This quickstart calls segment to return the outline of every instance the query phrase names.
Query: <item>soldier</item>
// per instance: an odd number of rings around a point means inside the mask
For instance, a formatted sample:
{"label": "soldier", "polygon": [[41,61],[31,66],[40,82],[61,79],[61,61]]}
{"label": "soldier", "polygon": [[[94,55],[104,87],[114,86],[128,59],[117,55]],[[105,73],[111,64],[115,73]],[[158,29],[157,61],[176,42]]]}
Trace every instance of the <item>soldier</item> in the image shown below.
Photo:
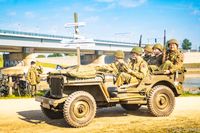
{"label": "soldier", "polygon": [[120,73],[119,77],[117,79],[116,84],[118,87],[126,83],[129,84],[138,84],[140,80],[141,80],[145,77],[147,76],[148,72],[148,66],[146,62],[141,56],[143,52],[142,48],[138,47],[134,47],[131,52],[131,57],[127,67],[125,68],[127,68],[126,72],[124,72]]}
{"label": "soldier", "polygon": [[97,65],[96,70],[108,72],[112,72],[114,75],[118,76],[120,72],[126,71],[125,70],[124,64],[126,64],[124,61],[124,52],[120,50],[117,50],[114,55],[115,57],[115,61],[113,63],[102,66],[98,66]]}
{"label": "soldier", "polygon": [[29,87],[31,91],[31,96],[34,96],[36,94],[37,88],[37,84],[39,84],[40,80],[40,75],[38,75],[42,73],[42,68],[41,67],[37,68],[36,65],[37,64],[33,61],[31,61],[31,66],[28,71],[27,78],[29,85]]}
{"label": "soldier", "polygon": [[143,59],[148,63],[150,60],[152,56],[153,48],[152,50],[152,45],[147,44],[146,46],[145,44],[144,50],[144,54]]}
{"label": "soldier", "polygon": [[160,44],[158,43],[154,45],[153,48],[153,52],[154,56],[151,57],[148,63],[149,67],[152,71],[158,70],[159,66],[161,66],[163,57],[163,52],[162,54],[163,50],[163,46]]}
{"label": "soldier", "polygon": [[172,39],[167,42],[169,49],[165,54],[166,54],[165,57],[164,61],[165,61],[161,66],[161,70],[164,70],[166,75],[167,74],[173,73],[177,70],[181,70],[181,69],[183,65],[183,54],[182,54],[180,50],[179,52],[178,45],[179,45],[177,40],[176,39]]}

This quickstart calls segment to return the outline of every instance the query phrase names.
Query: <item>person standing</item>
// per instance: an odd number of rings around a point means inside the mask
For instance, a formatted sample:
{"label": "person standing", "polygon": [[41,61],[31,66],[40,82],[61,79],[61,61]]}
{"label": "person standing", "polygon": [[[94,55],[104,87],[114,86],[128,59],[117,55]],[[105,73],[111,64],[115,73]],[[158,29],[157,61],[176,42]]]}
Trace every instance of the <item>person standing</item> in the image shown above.
{"label": "person standing", "polygon": [[42,73],[42,69],[41,67],[37,68],[36,66],[36,62],[35,61],[31,61],[31,65],[28,71],[27,78],[29,84],[29,88],[31,92],[31,96],[35,96],[37,91],[37,86],[40,82],[40,74]]}

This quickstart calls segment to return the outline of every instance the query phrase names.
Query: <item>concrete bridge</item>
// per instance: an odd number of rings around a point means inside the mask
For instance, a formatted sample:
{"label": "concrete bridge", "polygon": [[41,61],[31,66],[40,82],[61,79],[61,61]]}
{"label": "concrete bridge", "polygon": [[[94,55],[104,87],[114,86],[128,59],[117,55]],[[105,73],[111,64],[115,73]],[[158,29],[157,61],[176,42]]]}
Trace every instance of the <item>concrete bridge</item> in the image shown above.
{"label": "concrete bridge", "polygon": [[[65,53],[75,51],[76,47],[75,45],[73,46],[68,46],[65,44],[61,43],[61,40],[66,39],[73,39],[72,37],[56,35],[41,34],[37,33],[23,32],[18,31],[2,30],[0,28],[0,51],[5,52],[25,52],[29,53],[33,52],[37,53],[48,52],[60,52]],[[88,52],[92,54],[99,53],[103,54],[111,51],[115,51],[120,49],[126,52],[129,52],[132,48],[134,46],[138,45],[137,43],[127,42],[112,41],[106,40],[101,40],[95,39],[94,41],[95,45],[91,47],[89,43],[87,47],[80,45],[81,51],[84,52],[88,53]]]}
{"label": "concrete bridge", "polygon": [[[57,35],[53,35],[34,33],[17,31],[5,30],[1,30],[0,28],[0,52],[10,52],[10,54],[8,55],[4,55],[4,59],[8,61],[20,61],[27,57],[30,53],[67,53],[76,52],[76,44],[68,45],[65,44],[60,42],[64,39],[67,40],[73,40],[73,37]],[[97,62],[101,60],[102,63],[109,63],[112,59],[110,57],[106,57],[105,55],[109,55],[113,53],[114,51],[118,50],[122,50],[127,53],[129,53],[133,47],[134,46],[138,45],[137,43],[129,42],[124,42],[114,41],[104,40],[94,39],[94,41],[93,46],[89,43],[80,44],[81,54],[85,54],[81,58],[82,64],[87,64],[97,60]]]}

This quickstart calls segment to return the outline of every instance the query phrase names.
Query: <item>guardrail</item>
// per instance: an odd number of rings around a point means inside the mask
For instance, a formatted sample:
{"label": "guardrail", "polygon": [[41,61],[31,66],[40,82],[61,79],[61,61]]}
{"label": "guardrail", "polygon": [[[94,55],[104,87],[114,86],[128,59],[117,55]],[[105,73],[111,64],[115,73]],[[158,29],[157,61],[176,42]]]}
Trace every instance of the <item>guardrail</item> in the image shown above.
{"label": "guardrail", "polygon": [[[0,29],[0,34],[3,35],[17,36],[24,37],[42,38],[54,39],[56,40],[69,39],[73,39],[73,37],[67,36],[58,35],[44,34],[38,33],[26,32],[18,31],[6,30]],[[108,40],[94,39],[95,42],[101,44],[107,44],[123,46],[135,46],[139,44],[131,42],[113,41],[109,40]]]}

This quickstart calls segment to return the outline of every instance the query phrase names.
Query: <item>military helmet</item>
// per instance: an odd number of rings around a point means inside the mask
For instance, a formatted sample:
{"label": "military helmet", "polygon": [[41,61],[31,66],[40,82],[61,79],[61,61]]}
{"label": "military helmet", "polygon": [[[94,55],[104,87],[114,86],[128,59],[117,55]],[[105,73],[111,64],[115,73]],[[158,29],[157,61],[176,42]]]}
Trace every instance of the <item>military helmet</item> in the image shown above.
{"label": "military helmet", "polygon": [[173,43],[177,45],[177,48],[179,44],[177,40],[175,39],[171,39],[169,40],[168,40],[167,44],[169,48],[169,45]]}
{"label": "military helmet", "polygon": [[116,58],[124,59],[124,52],[121,50],[117,50],[114,55]]}
{"label": "military helmet", "polygon": [[140,55],[143,53],[143,49],[141,47],[135,46],[137,47],[133,47],[133,50],[132,48],[131,53],[136,53]]}
{"label": "military helmet", "polygon": [[35,61],[31,61],[31,65],[33,65],[37,63]]}
{"label": "military helmet", "polygon": [[159,43],[158,43],[154,45],[153,48],[154,49],[160,49],[158,50],[163,51],[163,46]]}
{"label": "military helmet", "polygon": [[150,53],[152,53],[153,52],[152,45],[148,44],[146,46],[145,44],[144,50]]}

